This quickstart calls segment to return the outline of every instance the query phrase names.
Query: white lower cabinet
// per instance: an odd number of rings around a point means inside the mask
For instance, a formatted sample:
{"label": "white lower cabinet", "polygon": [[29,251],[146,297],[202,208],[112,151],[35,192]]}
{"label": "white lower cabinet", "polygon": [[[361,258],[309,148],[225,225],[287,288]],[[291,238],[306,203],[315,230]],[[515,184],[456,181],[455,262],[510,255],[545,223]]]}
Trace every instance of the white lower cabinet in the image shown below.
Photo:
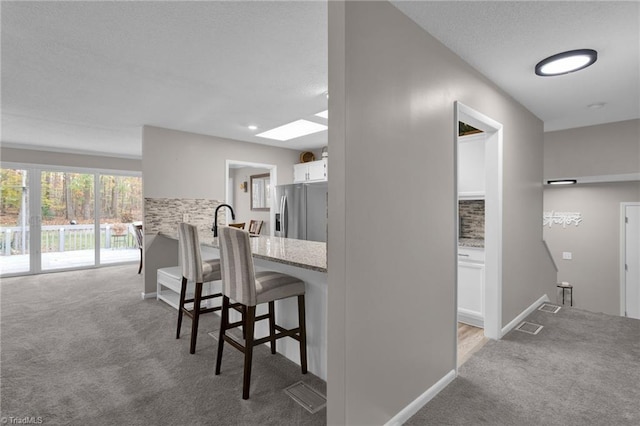
{"label": "white lower cabinet", "polygon": [[458,276],[458,321],[479,327],[484,327],[484,319],[485,303],[484,298],[485,276],[484,251],[476,249],[470,252],[466,250],[459,249]]}

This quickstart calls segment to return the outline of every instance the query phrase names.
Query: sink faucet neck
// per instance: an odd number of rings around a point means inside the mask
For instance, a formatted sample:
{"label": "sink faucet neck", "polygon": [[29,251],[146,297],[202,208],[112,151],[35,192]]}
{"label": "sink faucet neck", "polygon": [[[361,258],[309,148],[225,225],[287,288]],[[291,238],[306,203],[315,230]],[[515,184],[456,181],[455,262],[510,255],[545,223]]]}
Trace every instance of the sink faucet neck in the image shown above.
{"label": "sink faucet neck", "polygon": [[216,208],[214,214],[214,221],[212,229],[215,238],[216,237],[218,236],[217,228],[218,230],[218,213],[219,209],[223,207],[227,207],[230,211],[232,219],[233,220],[235,220],[235,214],[233,208],[228,204],[219,204]]}

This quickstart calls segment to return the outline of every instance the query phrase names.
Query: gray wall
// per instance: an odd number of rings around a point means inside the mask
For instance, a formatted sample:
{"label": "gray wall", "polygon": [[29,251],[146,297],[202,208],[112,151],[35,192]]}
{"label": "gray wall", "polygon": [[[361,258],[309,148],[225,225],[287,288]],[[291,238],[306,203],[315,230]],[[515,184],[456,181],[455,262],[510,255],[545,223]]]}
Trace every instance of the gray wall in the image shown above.
{"label": "gray wall", "polygon": [[[143,126],[142,150],[143,154],[142,166],[144,181],[144,198],[201,199],[224,201],[225,189],[226,159],[233,160],[277,165],[278,184],[292,183],[293,177],[293,164],[298,162],[300,152],[296,151],[239,141],[149,126]],[[156,270],[161,267],[177,265],[177,252],[172,241],[145,234],[145,286],[143,294],[156,292]],[[175,254],[169,256],[167,252]]]}
{"label": "gray wall", "polygon": [[113,170],[138,172],[142,170],[142,163],[140,159],[134,159],[67,153],[11,148],[2,147],[0,150],[0,161],[7,162],[24,163],[40,165],[51,165],[69,167],[90,168],[104,170]]}
{"label": "gray wall", "polygon": [[277,165],[278,184],[284,184],[293,182],[293,165],[299,161],[300,151],[273,147],[246,142],[172,130],[149,126],[143,126],[143,156],[142,165],[145,182],[144,196],[151,198],[204,198],[218,200],[225,200],[225,160],[233,160]]}
{"label": "gray wall", "polygon": [[[620,276],[619,269],[620,255],[619,251],[620,237],[620,202],[640,202],[640,182],[622,182],[618,183],[589,184],[566,187],[547,187],[544,192],[544,211],[573,212],[581,212],[583,220],[577,227],[572,225],[565,228],[556,224],[544,228],[544,237],[559,268],[558,281],[567,281],[574,286],[574,306],[583,309],[615,315],[620,315]],[[572,252],[572,260],[562,260],[562,252]]]}
{"label": "gray wall", "polygon": [[640,120],[629,120],[620,122],[545,133],[544,154],[544,175],[545,179],[636,173],[640,173]]}
{"label": "gray wall", "polygon": [[[640,201],[640,182],[623,183],[607,183],[559,187],[546,186],[544,192],[544,210],[580,212],[585,220],[577,227],[562,228],[555,225],[544,228],[544,236],[559,268],[558,279],[575,285],[575,306],[592,311],[619,315],[619,211],[621,202]],[[640,173],[640,120],[629,120],[608,124],[544,133],[544,179],[562,177],[583,177]],[[573,260],[561,260],[564,251],[573,252]]]}
{"label": "gray wall", "polygon": [[[328,424],[383,424],[455,368],[456,323],[455,300],[456,274],[455,237],[454,101],[460,101],[504,124],[504,223],[503,320],[505,324],[546,293],[555,292],[555,283],[544,283],[539,279],[542,262],[542,123],[387,2],[329,2],[329,89],[331,178],[329,182],[329,223]],[[395,226],[388,212],[395,211],[398,222],[421,226]]]}

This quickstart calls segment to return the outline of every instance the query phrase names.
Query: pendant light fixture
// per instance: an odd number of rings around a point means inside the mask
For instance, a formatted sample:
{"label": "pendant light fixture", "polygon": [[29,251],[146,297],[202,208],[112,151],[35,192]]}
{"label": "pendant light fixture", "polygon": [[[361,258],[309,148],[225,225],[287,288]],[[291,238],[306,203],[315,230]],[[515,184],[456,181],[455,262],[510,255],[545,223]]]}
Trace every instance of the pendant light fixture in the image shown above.
{"label": "pendant light fixture", "polygon": [[556,76],[571,73],[585,68],[596,62],[597,58],[597,51],[590,49],[578,49],[557,54],[549,57],[539,62],[535,67],[535,74],[542,76]]}

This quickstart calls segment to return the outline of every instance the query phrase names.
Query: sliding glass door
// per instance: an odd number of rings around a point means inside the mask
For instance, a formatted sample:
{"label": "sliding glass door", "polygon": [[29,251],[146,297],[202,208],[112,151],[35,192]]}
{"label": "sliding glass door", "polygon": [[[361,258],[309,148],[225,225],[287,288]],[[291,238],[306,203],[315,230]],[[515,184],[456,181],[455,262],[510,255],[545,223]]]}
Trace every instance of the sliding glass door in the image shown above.
{"label": "sliding glass door", "polygon": [[4,276],[93,267],[98,265],[140,261],[140,252],[133,231],[133,224],[142,223],[142,181],[140,176],[107,174],[96,171],[61,170],[3,165],[1,169],[0,224],[0,274]]}

